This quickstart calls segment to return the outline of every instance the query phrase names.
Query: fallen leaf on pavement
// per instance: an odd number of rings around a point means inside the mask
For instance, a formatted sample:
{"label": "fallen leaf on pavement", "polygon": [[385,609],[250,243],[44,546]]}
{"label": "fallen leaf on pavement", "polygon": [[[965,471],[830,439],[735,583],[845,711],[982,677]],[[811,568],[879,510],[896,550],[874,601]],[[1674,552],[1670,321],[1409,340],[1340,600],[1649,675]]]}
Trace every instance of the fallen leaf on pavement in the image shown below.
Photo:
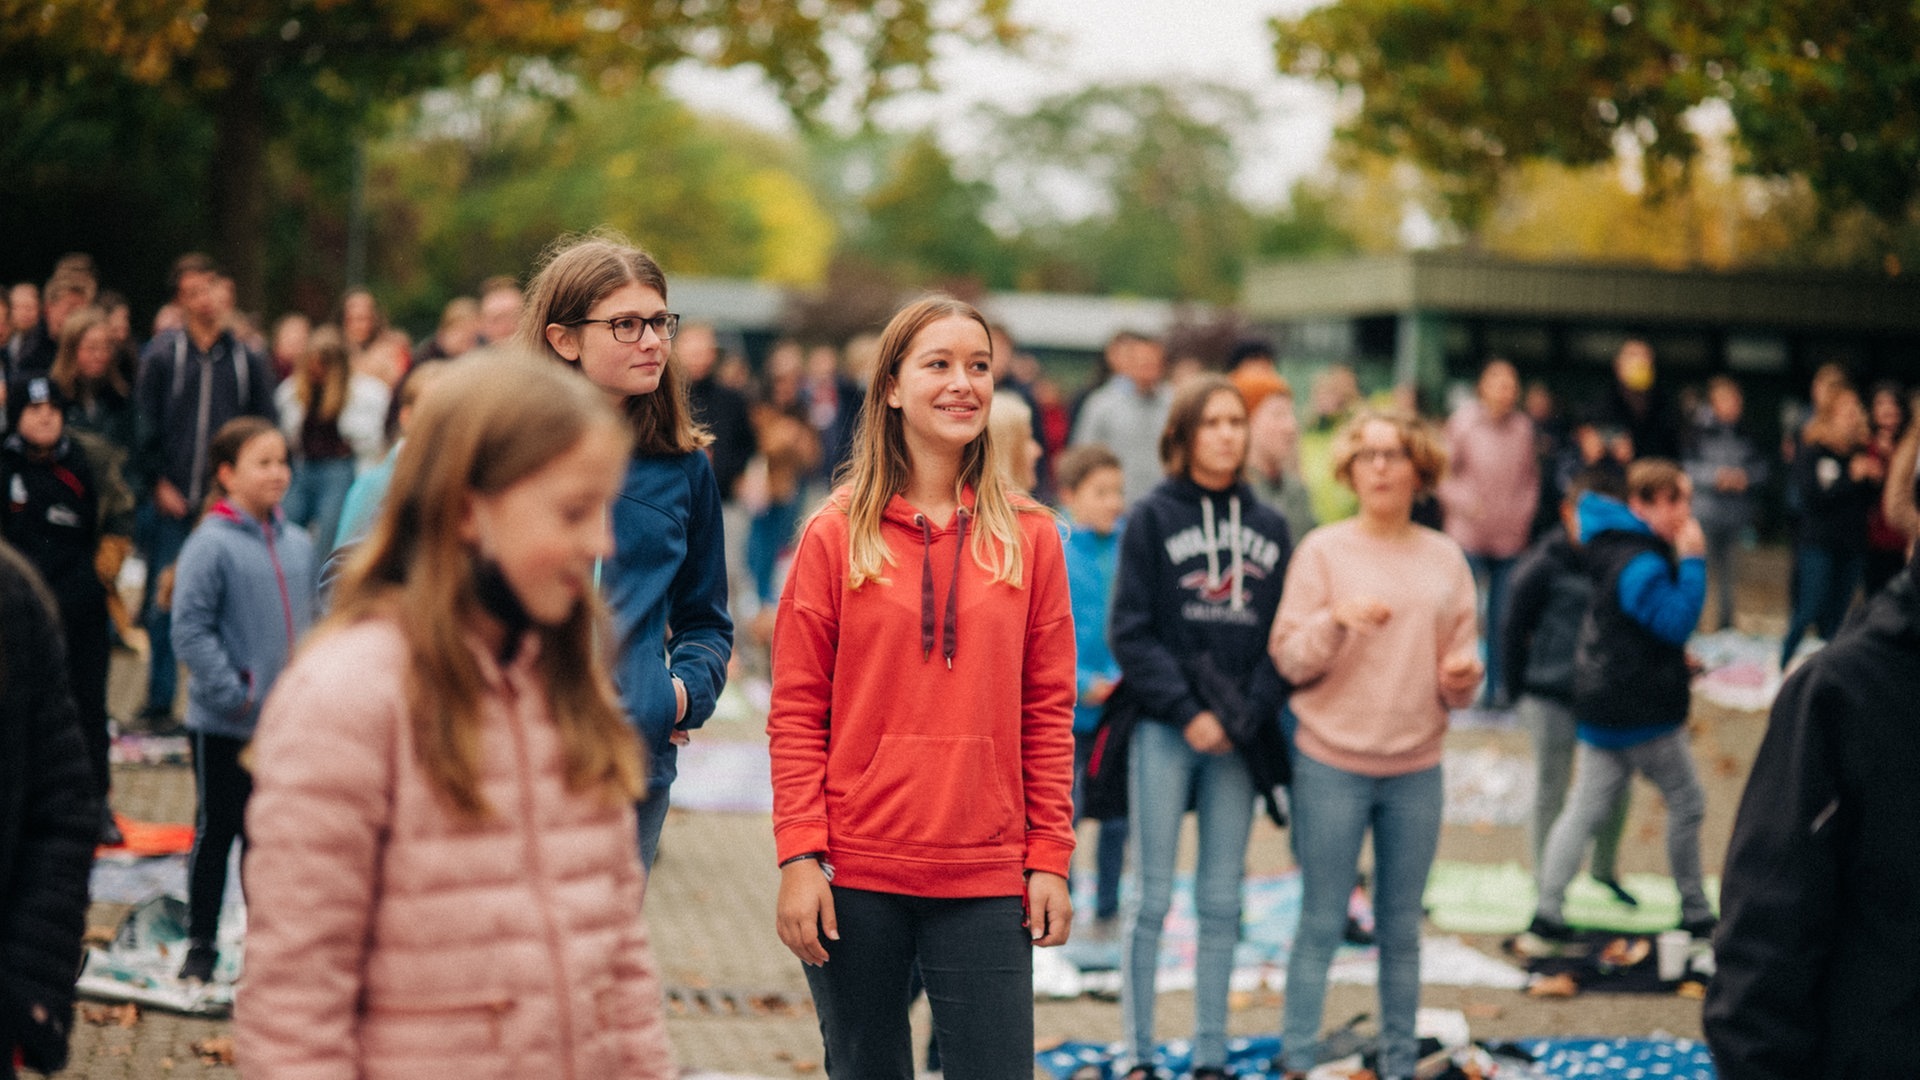
{"label": "fallen leaf on pavement", "polygon": [[129,1002],[117,1005],[81,1004],[80,1009],[81,1018],[87,1023],[96,1026],[117,1026],[130,1029],[140,1021],[138,1005]]}
{"label": "fallen leaf on pavement", "polygon": [[1579,994],[1579,986],[1572,976],[1564,974],[1535,978],[1527,988],[1527,995],[1539,998],[1571,998]]}
{"label": "fallen leaf on pavement", "polygon": [[234,1064],[234,1043],[230,1037],[218,1036],[192,1043],[191,1048],[203,1064],[231,1066]]}

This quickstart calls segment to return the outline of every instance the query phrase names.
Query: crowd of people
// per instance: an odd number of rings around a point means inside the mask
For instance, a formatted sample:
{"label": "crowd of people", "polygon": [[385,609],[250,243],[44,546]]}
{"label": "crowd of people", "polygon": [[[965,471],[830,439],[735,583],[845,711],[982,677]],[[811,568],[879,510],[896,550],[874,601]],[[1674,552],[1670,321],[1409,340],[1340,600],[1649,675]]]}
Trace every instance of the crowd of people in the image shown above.
{"label": "crowd of people", "polygon": [[[1114,337],[1097,384],[1070,399],[1000,326],[958,299],[926,297],[845,345],[780,341],[756,373],[712,326],[680,319],[660,265],[619,236],[562,237],[526,278],[489,278],[416,344],[388,325],[373,292],[350,289],[329,324],[290,314],[260,333],[211,259],[183,255],[144,345],[85,255],[7,293],[0,565],[4,949],[0,1031],[20,1065],[55,1069],[64,1055],[88,857],[120,837],[111,809],[106,671],[116,647],[148,655],[144,729],[188,732],[197,801],[183,980],[214,980],[229,853],[244,845],[249,940],[235,1023],[250,1074],[464,1075],[569,1062],[584,1075],[673,1076],[642,908],[683,746],[713,712],[730,672],[765,664],[779,885],[773,930],[805,967],[832,1076],[913,1076],[908,1004],[924,987],[945,1073],[957,1077],[1027,1076],[1032,1068],[1031,949],[1068,940],[1076,822],[1095,820],[1091,933],[1120,943],[1125,1078],[1155,1078],[1157,962],[1186,815],[1197,816],[1194,1078],[1227,1077],[1226,1015],[1249,839],[1259,811],[1288,831],[1304,894],[1280,1025],[1287,1076],[1318,1064],[1327,976],[1357,885],[1369,888],[1380,960],[1380,1076],[1414,1075],[1423,891],[1440,837],[1442,745],[1452,709],[1513,706],[1535,743],[1535,937],[1567,939],[1562,899],[1582,865],[1631,904],[1615,873],[1632,774],[1660,788],[1683,930],[1721,945],[1723,978],[1708,1009],[1716,1049],[1765,1063],[1775,1031],[1812,1013],[1761,977],[1821,931],[1836,965],[1873,966],[1839,938],[1860,921],[1899,936],[1905,869],[1856,900],[1814,896],[1842,875],[1884,876],[1864,837],[1920,849],[1872,746],[1872,724],[1914,667],[1912,407],[1896,384],[1860,392],[1838,366],[1815,374],[1809,417],[1768,454],[1745,426],[1742,387],[1719,375],[1685,401],[1660,381],[1646,341],[1624,343],[1604,397],[1572,411],[1496,357],[1442,422],[1420,416],[1410,390],[1368,400],[1349,368],[1326,368],[1301,404],[1267,343],[1247,340],[1210,365],[1139,332]],[[1783,668],[1809,632],[1840,642],[1789,682],[1756,772],[1796,801],[1743,805],[1719,919],[1702,886],[1702,792],[1686,733],[1695,630],[1735,623],[1738,570],[1774,475],[1783,476],[1794,550]],[[138,612],[119,602],[121,571],[136,552],[147,570]],[[1870,1063],[1806,1037],[1805,1060]],[[1836,1014],[1823,1030],[1880,1031],[1859,1014]],[[1840,633],[1864,585],[1864,632]]]}

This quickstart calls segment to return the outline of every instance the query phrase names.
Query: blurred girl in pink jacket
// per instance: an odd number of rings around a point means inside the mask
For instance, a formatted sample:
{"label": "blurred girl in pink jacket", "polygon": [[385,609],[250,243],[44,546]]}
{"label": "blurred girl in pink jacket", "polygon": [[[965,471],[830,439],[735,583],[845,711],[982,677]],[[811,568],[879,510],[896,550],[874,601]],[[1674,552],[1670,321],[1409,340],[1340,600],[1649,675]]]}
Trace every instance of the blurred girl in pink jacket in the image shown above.
{"label": "blurred girl in pink jacket", "polygon": [[442,377],[408,435],[381,518],[336,591],[334,613],[270,696],[254,742],[255,789],[247,820],[252,845],[245,867],[250,927],[236,1016],[238,1060],[244,1076],[317,1078],[664,1077],[674,1076],[640,902],[644,881],[634,845],[634,803],[645,781],[640,752],[593,645],[603,616],[593,589],[594,562],[611,551],[608,505],[618,489],[631,445],[626,427],[589,382],[559,366],[517,359],[469,359]]}

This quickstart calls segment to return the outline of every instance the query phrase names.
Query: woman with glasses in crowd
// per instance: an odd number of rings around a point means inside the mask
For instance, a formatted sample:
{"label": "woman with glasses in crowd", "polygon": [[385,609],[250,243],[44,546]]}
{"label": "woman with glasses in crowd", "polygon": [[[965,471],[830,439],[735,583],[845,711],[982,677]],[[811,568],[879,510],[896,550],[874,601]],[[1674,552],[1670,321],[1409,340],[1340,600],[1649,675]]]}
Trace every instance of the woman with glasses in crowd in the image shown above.
{"label": "woman with glasses in crowd", "polygon": [[574,367],[617,402],[632,426],[636,447],[613,512],[615,551],[599,574],[615,623],[616,681],[623,707],[640,732],[650,768],[648,796],[638,809],[640,854],[649,871],[655,859],[676,769],[676,748],[711,715],[726,678],[732,645],[719,489],[705,450],[712,437],[692,416],[685,380],[671,360],[669,343],[678,329],[679,316],[667,310],[665,274],[650,256],[611,233],[558,240],[530,285],[519,336],[523,347]]}
{"label": "woman with glasses in crowd", "polygon": [[1449,708],[1467,707],[1481,682],[1474,577],[1458,544],[1411,519],[1416,497],[1435,488],[1445,469],[1446,455],[1430,430],[1410,412],[1359,412],[1334,440],[1334,476],[1358,495],[1358,516],[1308,532],[1291,560],[1271,641],[1272,658],[1294,688],[1293,841],[1303,880],[1302,914],[1288,972],[1282,1039],[1286,1076],[1302,1076],[1318,1063],[1318,1041],[1329,965],[1342,938],[1363,840],[1372,831],[1374,856],[1373,893],[1380,970],[1381,1044],[1379,1075],[1390,1080],[1413,1076],[1416,1058],[1414,1022],[1419,999],[1422,896],[1439,839],[1443,793],[1440,764]]}

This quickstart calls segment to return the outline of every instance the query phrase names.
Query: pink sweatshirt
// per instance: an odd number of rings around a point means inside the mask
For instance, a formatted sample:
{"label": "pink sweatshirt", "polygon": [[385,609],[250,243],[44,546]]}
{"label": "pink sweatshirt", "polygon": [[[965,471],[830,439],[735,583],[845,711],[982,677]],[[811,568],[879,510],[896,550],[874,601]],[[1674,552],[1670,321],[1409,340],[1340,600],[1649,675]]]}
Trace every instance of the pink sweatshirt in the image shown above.
{"label": "pink sweatshirt", "polygon": [[[1439,532],[1418,526],[1399,538],[1385,539],[1366,533],[1356,518],[1311,530],[1293,553],[1269,647],[1280,673],[1296,686],[1290,704],[1298,720],[1297,748],[1316,761],[1357,774],[1379,777],[1403,775],[1439,764],[1449,708],[1470,704],[1473,691],[1445,701],[1439,691],[1438,670],[1442,658],[1474,649],[1477,641],[1476,597],[1472,575],[1459,546]],[[1361,596],[1385,602],[1393,614],[1382,627],[1350,632],[1333,620],[1334,605]]]}
{"label": "pink sweatshirt", "polygon": [[1469,401],[1455,411],[1446,427],[1449,462],[1448,472],[1436,493],[1445,511],[1445,531],[1468,553],[1504,558],[1514,557],[1525,549],[1540,493],[1533,423],[1517,409],[1496,423],[1478,400]]}

